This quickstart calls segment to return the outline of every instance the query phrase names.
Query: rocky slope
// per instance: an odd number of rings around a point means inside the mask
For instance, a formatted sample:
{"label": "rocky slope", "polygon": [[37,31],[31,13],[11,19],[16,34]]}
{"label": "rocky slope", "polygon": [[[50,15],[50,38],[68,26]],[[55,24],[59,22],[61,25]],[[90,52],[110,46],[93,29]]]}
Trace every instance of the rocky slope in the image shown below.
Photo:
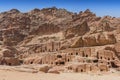
{"label": "rocky slope", "polygon": [[[99,50],[104,50],[100,53],[101,55],[100,56],[104,53],[105,60],[106,59],[110,60],[113,53],[116,57],[112,57],[113,61],[110,61],[110,62],[113,68],[113,64],[118,67],[120,67],[119,63],[120,57],[119,53],[120,45],[119,47],[120,35],[120,19],[118,18],[108,16],[102,17],[98,17],[88,9],[86,11],[78,13],[73,13],[68,11],[64,9],[58,9],[54,7],[51,8],[37,9],[35,9],[27,13],[23,13],[16,9],[13,9],[9,11],[0,13],[0,64],[14,65],[27,64],[56,64],[62,64],[66,63],[66,59],[68,59],[67,62],[71,61],[75,62],[73,61],[77,58],[76,57],[72,58],[73,56],[69,59],[69,57],[68,52],[72,53],[78,50],[79,48],[80,53],[86,51],[82,59],[77,57],[80,60],[85,60],[81,63],[87,62],[87,60],[83,59],[85,56],[88,57],[96,58],[99,60],[98,58]],[[63,54],[58,56],[57,59],[50,58],[51,63],[45,59],[47,56],[51,56],[55,57],[54,53],[58,54],[63,53],[65,54]],[[105,54],[106,54],[108,53],[110,54],[110,58],[107,58]],[[61,56],[63,56],[66,55],[65,62],[64,59],[61,59]],[[97,67],[100,69],[101,68],[98,61]],[[74,54],[78,55],[78,51]],[[80,66],[81,65],[76,65],[76,66]],[[73,65],[74,67],[75,68],[75,65]],[[107,48],[108,51],[106,51]],[[104,52],[105,49],[106,52]]]}

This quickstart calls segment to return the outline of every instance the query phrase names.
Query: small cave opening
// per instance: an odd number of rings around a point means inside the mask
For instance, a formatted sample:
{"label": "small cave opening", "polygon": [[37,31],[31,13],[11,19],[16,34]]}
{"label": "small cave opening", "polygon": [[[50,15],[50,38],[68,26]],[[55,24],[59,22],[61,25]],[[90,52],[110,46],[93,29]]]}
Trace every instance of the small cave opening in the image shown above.
{"label": "small cave opening", "polygon": [[57,58],[62,58],[62,56],[61,55],[57,55]]}
{"label": "small cave opening", "polygon": [[81,72],[83,72],[83,69],[81,69]]}
{"label": "small cave opening", "polygon": [[30,64],[33,64],[33,62],[30,62]]}
{"label": "small cave opening", "polygon": [[78,52],[76,52],[76,55],[78,55]]}
{"label": "small cave opening", "polygon": [[112,59],[115,60],[115,58]]}
{"label": "small cave opening", "polygon": [[88,55],[85,56],[88,57]]}
{"label": "small cave opening", "polygon": [[113,62],[111,62],[112,69],[113,68],[118,68],[118,66]]}
{"label": "small cave opening", "polygon": [[11,66],[13,64],[10,63],[7,65]]}
{"label": "small cave opening", "polygon": [[68,63],[70,61],[68,58]]}
{"label": "small cave opening", "polygon": [[94,63],[97,63],[99,61],[97,60],[93,60]]}
{"label": "small cave opening", "polygon": [[7,64],[10,66],[13,64],[9,63]]}
{"label": "small cave opening", "polygon": [[66,63],[64,62],[60,62],[61,65],[64,65]]}
{"label": "small cave opening", "polygon": [[58,49],[55,50],[58,51]]}
{"label": "small cave opening", "polygon": [[20,60],[20,64],[23,64],[23,60]]}
{"label": "small cave opening", "polygon": [[58,62],[54,63],[57,65],[58,65]]}
{"label": "small cave opening", "polygon": [[101,73],[103,70],[104,69],[100,69]]}
{"label": "small cave opening", "polygon": [[107,59],[110,60],[110,58]]}

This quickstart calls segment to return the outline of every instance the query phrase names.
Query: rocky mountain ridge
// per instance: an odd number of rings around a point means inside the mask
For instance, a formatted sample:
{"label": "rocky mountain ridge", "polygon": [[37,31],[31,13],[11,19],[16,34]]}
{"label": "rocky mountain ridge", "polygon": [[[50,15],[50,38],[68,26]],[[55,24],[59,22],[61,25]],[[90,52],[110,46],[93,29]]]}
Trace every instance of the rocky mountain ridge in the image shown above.
{"label": "rocky mountain ridge", "polygon": [[[17,9],[13,9],[9,11],[0,13],[0,64],[14,65],[31,64],[45,64],[52,65],[52,67],[59,66],[67,66],[68,71],[72,70],[76,72],[83,72],[90,71],[85,68],[89,66],[91,72],[93,67],[95,67],[97,72],[98,71],[109,71],[109,68],[115,68],[119,69],[120,67],[119,63],[120,57],[119,52],[120,46],[118,45],[120,40],[120,18],[117,18],[108,16],[102,17],[98,17],[88,9],[86,11],[78,13],[73,13],[68,11],[64,9],[59,9],[55,7],[50,8],[38,9],[37,8],[31,11],[26,13],[22,13],[18,10]],[[73,63],[77,63],[77,65],[75,64]]]}

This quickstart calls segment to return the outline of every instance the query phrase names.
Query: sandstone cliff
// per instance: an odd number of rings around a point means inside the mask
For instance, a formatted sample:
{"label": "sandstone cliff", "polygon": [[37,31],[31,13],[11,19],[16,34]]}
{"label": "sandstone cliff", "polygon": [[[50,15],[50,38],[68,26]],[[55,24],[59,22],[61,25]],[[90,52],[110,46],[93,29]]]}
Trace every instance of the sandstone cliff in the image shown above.
{"label": "sandstone cliff", "polygon": [[[85,11],[77,13],[73,13],[68,11],[64,9],[59,9],[55,7],[51,7],[53,8],[36,9],[32,10],[29,12],[23,13],[16,9],[13,9],[9,11],[0,13],[0,64],[12,65],[29,64],[48,64],[54,66],[66,65],[68,70],[72,70],[75,72],[86,72],[90,70],[93,71],[97,70],[100,71],[109,71],[109,67],[116,68],[120,68],[120,50],[119,52],[120,46],[119,47],[120,37],[120,18],[117,18],[108,16],[102,17],[98,17],[88,9]],[[46,71],[50,72],[53,72],[54,68],[51,69]],[[58,73],[60,72],[58,71],[63,71],[63,69],[61,70],[54,70]]]}

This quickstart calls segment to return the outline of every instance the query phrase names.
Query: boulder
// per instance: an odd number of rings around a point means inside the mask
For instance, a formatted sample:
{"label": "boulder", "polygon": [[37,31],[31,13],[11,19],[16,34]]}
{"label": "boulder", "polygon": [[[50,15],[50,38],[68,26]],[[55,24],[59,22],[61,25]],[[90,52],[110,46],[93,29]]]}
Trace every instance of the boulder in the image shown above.
{"label": "boulder", "polygon": [[60,72],[56,69],[50,69],[49,68],[48,73],[60,74]]}
{"label": "boulder", "polygon": [[40,71],[47,73],[50,68],[50,66],[48,65],[43,65],[39,68],[39,72]]}

